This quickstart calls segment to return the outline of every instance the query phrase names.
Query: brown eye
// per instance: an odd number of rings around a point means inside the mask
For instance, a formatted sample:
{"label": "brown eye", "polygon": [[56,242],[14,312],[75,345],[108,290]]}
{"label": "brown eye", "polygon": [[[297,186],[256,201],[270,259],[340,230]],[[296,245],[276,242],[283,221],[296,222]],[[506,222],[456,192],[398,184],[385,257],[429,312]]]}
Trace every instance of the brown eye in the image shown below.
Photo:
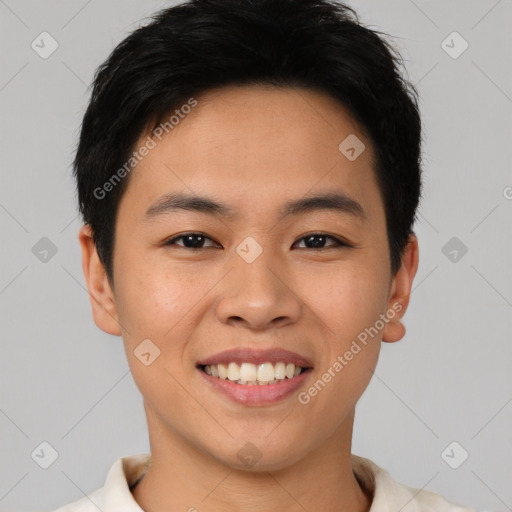
{"label": "brown eye", "polygon": [[[205,235],[200,233],[187,233],[180,235],[166,241],[164,245],[166,246],[170,246],[174,245],[188,249],[200,249],[212,247],[215,245],[209,246],[205,246],[205,241],[210,240],[211,242],[211,239]],[[183,244],[178,244],[175,242],[179,240],[183,240]]]}
{"label": "brown eye", "polygon": [[[349,245],[335,237],[328,235],[324,233],[313,233],[305,236],[299,239],[299,241],[305,241],[305,244],[310,246],[304,248],[308,249],[325,249],[331,247],[349,247]],[[325,242],[329,239],[334,241],[334,245],[325,246]]]}

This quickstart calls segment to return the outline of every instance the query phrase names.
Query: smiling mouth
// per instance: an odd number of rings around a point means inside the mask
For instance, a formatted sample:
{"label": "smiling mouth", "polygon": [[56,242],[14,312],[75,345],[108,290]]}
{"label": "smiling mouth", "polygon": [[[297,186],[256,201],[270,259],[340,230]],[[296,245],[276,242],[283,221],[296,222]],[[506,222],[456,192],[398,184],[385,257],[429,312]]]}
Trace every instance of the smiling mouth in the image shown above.
{"label": "smiling mouth", "polygon": [[285,362],[255,364],[246,362],[239,364],[232,362],[222,364],[200,365],[199,369],[211,376],[237,384],[249,386],[276,385],[292,379],[312,369]]}

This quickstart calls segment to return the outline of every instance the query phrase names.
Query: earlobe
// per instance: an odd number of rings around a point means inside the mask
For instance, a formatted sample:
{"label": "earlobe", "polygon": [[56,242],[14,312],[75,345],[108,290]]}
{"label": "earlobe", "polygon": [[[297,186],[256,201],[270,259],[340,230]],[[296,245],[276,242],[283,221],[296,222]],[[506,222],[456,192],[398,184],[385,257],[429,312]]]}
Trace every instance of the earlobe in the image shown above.
{"label": "earlobe", "polygon": [[107,276],[105,268],[98,255],[90,226],[85,224],[80,230],[78,236],[82,251],[82,265],[91,303],[93,316],[95,323],[100,329],[109,334],[120,336],[122,333],[118,319],[115,298],[109,282]]}
{"label": "earlobe", "polygon": [[419,250],[417,238],[415,234],[411,234],[407,245],[402,256],[402,263],[400,268],[393,279],[388,306],[387,316],[389,320],[385,327],[383,332],[382,341],[389,342],[395,342],[400,340],[405,336],[406,329],[401,320],[407,309],[409,303],[413,280],[416,274],[419,262]]}

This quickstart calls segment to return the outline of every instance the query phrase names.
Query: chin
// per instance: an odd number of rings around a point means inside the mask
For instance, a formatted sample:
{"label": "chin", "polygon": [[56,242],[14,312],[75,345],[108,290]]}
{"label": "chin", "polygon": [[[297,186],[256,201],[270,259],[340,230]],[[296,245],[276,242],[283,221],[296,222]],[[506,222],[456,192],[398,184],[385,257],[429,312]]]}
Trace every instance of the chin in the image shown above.
{"label": "chin", "polygon": [[[283,439],[277,437],[271,442],[263,436],[261,439],[247,436],[249,440],[245,442],[238,439],[232,440],[231,445],[234,451],[234,457],[232,449],[228,453],[216,454],[216,458],[223,464],[233,469],[252,472],[256,473],[260,472],[277,471],[285,469],[293,465],[306,455],[305,448],[299,439],[295,440],[287,436],[288,443],[285,443]],[[301,451],[297,451],[297,446],[301,447]]]}

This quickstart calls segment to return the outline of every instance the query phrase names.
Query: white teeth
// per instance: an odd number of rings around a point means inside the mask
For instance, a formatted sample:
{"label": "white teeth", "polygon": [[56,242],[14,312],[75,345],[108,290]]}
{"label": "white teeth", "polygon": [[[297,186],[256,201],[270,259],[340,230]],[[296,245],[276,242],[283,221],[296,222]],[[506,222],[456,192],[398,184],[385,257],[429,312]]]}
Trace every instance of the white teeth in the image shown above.
{"label": "white teeth", "polygon": [[[256,365],[249,363],[243,363],[240,367],[240,379],[243,381],[256,381],[257,371]],[[234,364],[236,363],[231,363]]]}
{"label": "white teeth", "polygon": [[218,367],[219,378],[223,379],[227,379],[228,374],[228,370],[226,366],[222,364],[217,364],[219,365],[212,365]]}
{"label": "white teeth", "polygon": [[260,382],[268,382],[274,380],[275,376],[274,366],[270,363],[263,363],[258,366],[257,379]]}
{"label": "white teeth", "polygon": [[240,379],[240,368],[236,363],[232,362],[228,364],[228,371],[227,378],[232,381],[236,381]]}
{"label": "white teeth", "polygon": [[283,362],[279,362],[275,364],[275,378],[279,380],[285,379],[286,375],[286,366]]}
{"label": "white teeth", "polygon": [[204,370],[208,375],[233,382],[244,385],[272,385],[277,384],[285,379],[290,379],[296,377],[302,373],[303,368],[292,363],[285,364],[284,362],[278,362],[274,365],[268,362],[257,365],[251,363],[245,362],[239,365],[233,361],[228,364],[205,365]]}

